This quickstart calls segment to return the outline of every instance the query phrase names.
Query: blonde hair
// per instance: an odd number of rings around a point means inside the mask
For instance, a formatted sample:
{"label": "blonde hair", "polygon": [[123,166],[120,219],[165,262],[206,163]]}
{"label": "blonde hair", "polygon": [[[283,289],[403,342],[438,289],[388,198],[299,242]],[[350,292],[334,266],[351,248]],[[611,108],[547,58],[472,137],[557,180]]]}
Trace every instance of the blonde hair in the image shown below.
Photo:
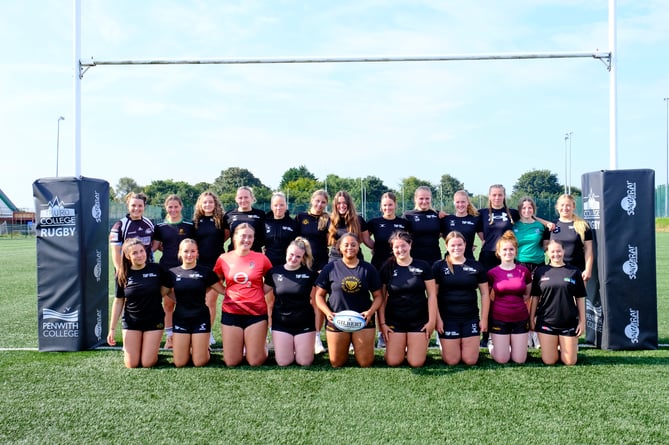
{"label": "blonde hair", "polygon": [[[589,224],[583,219],[574,212],[572,210],[572,218],[574,225],[574,229],[578,234],[583,244],[585,244],[585,231],[589,228]],[[557,211],[559,206],[560,201],[567,200],[571,201],[572,207],[575,211],[576,206],[576,202],[574,197],[569,194],[563,194],[557,199],[555,207]]]}
{"label": "blonde hair", "polygon": [[[414,208],[415,210],[419,210],[419,208],[416,202],[416,200],[417,196],[420,191],[425,191],[429,193],[431,201],[432,199],[432,191],[430,187],[425,185],[421,185],[423,186],[418,186],[414,192]],[[431,204],[429,209],[434,210]]]}
{"label": "blonde hair", "polygon": [[[329,215],[324,211],[319,215],[313,215],[318,217],[318,222],[317,229],[320,231],[324,231],[329,221]],[[329,196],[326,190],[320,189],[313,192],[310,199],[310,211],[311,209],[311,202],[315,197],[320,196],[324,198],[326,202],[329,202]]]}
{"label": "blonde hair", "polygon": [[467,200],[467,210],[466,208],[467,213],[471,216],[477,216],[480,214],[477,210],[472,204],[469,198],[469,194],[464,190],[459,190],[454,193],[453,198],[455,202],[455,200],[456,196],[461,195],[459,196],[464,196]]}
{"label": "blonde hair", "polygon": [[178,257],[179,261],[183,261],[182,254],[183,249],[189,244],[195,245],[196,249],[198,249],[198,253],[199,253],[199,249],[196,241],[190,238],[184,238],[179,244],[178,253]]}
{"label": "blonde hair", "polygon": [[313,256],[311,247],[309,242],[307,239],[298,236],[290,243],[288,247],[293,246],[303,250],[304,254],[301,263],[311,270],[313,265]]}
{"label": "blonde hair", "polygon": [[[445,243],[447,248],[448,246],[449,241],[455,238],[461,239],[464,243],[466,248],[466,240],[463,234],[457,231],[453,231],[449,232],[445,239]],[[452,274],[453,272],[453,265],[451,256],[447,253],[445,260],[449,269]]]}

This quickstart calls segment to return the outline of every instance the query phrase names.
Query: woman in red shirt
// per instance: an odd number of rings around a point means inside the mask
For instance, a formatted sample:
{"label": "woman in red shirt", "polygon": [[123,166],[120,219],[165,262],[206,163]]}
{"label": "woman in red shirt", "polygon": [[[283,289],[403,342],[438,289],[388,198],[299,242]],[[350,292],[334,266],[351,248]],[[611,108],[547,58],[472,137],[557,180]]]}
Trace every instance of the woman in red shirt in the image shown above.
{"label": "woman in red shirt", "polygon": [[268,258],[263,254],[252,250],[255,234],[254,228],[249,223],[241,223],[235,228],[233,236],[234,250],[220,255],[213,270],[223,281],[226,287],[222,305],[221,319],[224,357],[224,361],[227,366],[238,366],[245,356],[249,366],[261,366],[267,358],[266,340],[268,327],[268,311],[263,289],[264,283],[263,278],[272,266]]}

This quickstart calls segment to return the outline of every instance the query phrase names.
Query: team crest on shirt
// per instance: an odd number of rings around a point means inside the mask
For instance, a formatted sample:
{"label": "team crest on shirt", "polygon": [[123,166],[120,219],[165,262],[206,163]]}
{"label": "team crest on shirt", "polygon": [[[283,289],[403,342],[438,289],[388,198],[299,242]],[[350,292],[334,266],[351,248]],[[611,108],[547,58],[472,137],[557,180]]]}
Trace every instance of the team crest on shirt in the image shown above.
{"label": "team crest on shirt", "polygon": [[419,275],[423,273],[423,270],[417,267],[411,266],[410,265],[408,269],[411,274],[415,275]]}
{"label": "team crest on shirt", "polygon": [[341,283],[341,287],[344,292],[349,293],[355,293],[361,290],[362,286],[362,282],[358,277],[352,276],[347,276],[342,279]]}
{"label": "team crest on shirt", "polygon": [[276,280],[280,282],[283,281],[284,276],[282,275],[284,274],[277,274],[277,276]]}

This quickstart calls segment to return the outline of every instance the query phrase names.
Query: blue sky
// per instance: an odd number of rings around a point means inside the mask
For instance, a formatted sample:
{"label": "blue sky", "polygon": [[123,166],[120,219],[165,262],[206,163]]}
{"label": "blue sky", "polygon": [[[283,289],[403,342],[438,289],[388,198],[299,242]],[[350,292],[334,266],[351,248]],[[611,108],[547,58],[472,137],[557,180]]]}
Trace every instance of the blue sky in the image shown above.
{"label": "blue sky", "polygon": [[[436,183],[445,172],[461,180],[471,193],[487,193],[489,184],[504,183],[509,191],[522,173],[534,169],[550,169],[565,181],[565,132],[572,131],[572,185],[580,186],[581,173],[609,168],[609,75],[603,63],[593,59],[554,60],[294,65],[95,66],[85,74],[82,85],[82,175],[108,180],[113,187],[121,176],[130,176],[143,186],[157,178],[210,183],[227,167],[247,168],[270,187],[276,188],[285,169],[304,164],[322,180],[328,172],[347,177],[378,176],[391,188],[410,175]],[[84,0],[82,7],[82,58],[109,59],[426,55],[465,53],[579,51],[608,50],[608,0],[448,1],[444,0],[230,1]],[[31,183],[37,178],[55,176],[58,116],[66,117],[60,124],[60,176],[74,175],[72,60],[73,24],[71,0],[0,2],[0,122],[3,157],[0,187],[19,207],[33,208]],[[663,98],[669,96],[669,1],[618,0],[618,169],[654,168],[660,185],[666,177],[666,110]]]}

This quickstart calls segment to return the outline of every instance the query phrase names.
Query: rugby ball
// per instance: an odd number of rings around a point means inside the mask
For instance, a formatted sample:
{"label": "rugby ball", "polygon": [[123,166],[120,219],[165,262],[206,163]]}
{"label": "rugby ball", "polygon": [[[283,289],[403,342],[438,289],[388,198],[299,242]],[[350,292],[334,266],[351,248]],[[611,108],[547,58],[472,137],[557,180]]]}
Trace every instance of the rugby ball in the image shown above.
{"label": "rugby ball", "polygon": [[344,310],[334,314],[332,321],[333,325],[338,329],[345,332],[355,332],[360,330],[364,328],[366,324],[365,318],[359,313],[355,311],[349,310]]}

